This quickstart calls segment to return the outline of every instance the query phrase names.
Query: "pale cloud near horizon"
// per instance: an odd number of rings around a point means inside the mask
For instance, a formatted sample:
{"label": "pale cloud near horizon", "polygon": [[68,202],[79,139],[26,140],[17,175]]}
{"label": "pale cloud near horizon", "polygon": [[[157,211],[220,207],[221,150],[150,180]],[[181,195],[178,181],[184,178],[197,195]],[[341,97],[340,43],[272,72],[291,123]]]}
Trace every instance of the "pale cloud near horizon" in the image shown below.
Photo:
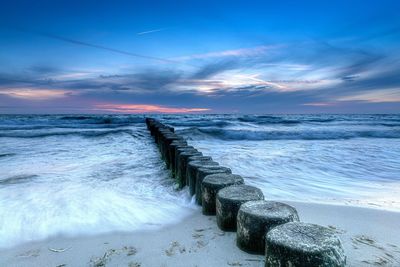
{"label": "pale cloud near horizon", "polygon": [[6,95],[6,96],[14,98],[30,100],[35,101],[40,101],[53,99],[66,97],[67,96],[71,94],[72,92],[64,90],[45,89],[39,88],[11,88],[9,89],[1,89],[0,94]]}
{"label": "pale cloud near horizon", "polygon": [[305,103],[301,105],[305,106],[320,107],[322,107],[333,106],[334,104],[335,103],[323,102],[313,102],[309,103]]}
{"label": "pale cloud near horizon", "polygon": [[338,98],[339,101],[364,101],[372,103],[393,102],[400,102],[400,88],[395,88],[393,89],[373,90],[374,91],[365,92],[358,94],[346,96]]}
{"label": "pale cloud near horizon", "polygon": [[96,104],[93,110],[98,110],[102,111],[122,113],[195,113],[202,112],[211,111],[211,109],[205,108],[193,108],[171,107],[158,105],[136,104]]}

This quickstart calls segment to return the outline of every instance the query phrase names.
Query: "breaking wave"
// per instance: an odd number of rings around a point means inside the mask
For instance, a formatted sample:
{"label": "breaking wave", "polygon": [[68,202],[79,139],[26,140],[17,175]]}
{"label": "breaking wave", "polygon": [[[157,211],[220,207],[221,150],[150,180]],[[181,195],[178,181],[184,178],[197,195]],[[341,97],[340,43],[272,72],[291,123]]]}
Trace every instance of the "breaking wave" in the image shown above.
{"label": "breaking wave", "polygon": [[189,137],[194,135],[197,137],[210,137],[225,140],[252,140],[256,141],[263,140],[328,140],[341,139],[364,138],[400,138],[400,130],[356,130],[352,131],[318,130],[307,130],[309,131],[299,130],[288,131],[278,130],[263,131],[255,130],[239,130],[231,129],[209,128],[201,128],[194,127],[182,130],[179,132]]}
{"label": "breaking wave", "polygon": [[24,131],[14,132],[16,131],[8,132],[0,132],[0,137],[19,138],[38,138],[56,136],[66,136],[75,135],[85,137],[99,137],[114,134],[119,134],[123,133],[132,135],[133,137],[141,133],[130,130],[128,129],[116,129],[114,130],[93,130],[63,131],[41,132]]}

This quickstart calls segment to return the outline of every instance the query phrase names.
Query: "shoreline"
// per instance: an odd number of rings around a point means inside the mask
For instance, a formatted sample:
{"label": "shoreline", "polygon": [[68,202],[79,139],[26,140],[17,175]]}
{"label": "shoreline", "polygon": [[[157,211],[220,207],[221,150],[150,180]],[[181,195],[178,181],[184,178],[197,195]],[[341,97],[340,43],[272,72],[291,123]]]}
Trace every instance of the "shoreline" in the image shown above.
{"label": "shoreline", "polygon": [[[0,266],[172,266],[264,266],[264,256],[252,255],[241,251],[235,244],[236,232],[223,232],[219,230],[215,222],[215,216],[203,216],[199,207],[193,213],[178,223],[166,226],[156,230],[144,230],[129,232],[118,232],[105,234],[70,237],[52,237],[48,239],[23,244],[10,248],[0,249],[1,254],[0,261]],[[302,221],[323,225],[328,227],[335,231],[342,241],[347,257],[348,266],[400,266],[400,239],[398,235],[398,226],[400,222],[400,212],[352,206],[282,201],[296,208]]]}

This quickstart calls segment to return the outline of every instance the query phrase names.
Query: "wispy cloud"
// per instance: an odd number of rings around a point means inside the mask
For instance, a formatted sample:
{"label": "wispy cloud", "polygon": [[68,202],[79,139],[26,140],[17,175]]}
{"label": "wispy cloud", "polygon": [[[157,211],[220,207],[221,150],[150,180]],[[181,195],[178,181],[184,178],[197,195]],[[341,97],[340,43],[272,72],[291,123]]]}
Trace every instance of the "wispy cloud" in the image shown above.
{"label": "wispy cloud", "polygon": [[306,106],[321,107],[333,106],[334,104],[335,103],[325,102],[312,102],[310,103],[305,103],[301,105]]}
{"label": "wispy cloud", "polygon": [[210,111],[210,109],[204,108],[192,108],[170,107],[157,105],[137,104],[96,104],[95,109],[109,112],[124,113],[192,113]]}
{"label": "wispy cloud", "polygon": [[10,89],[1,89],[0,93],[9,97],[23,99],[36,101],[41,100],[49,100],[58,98],[62,98],[67,96],[72,93],[70,91],[62,90],[45,89],[35,88],[14,88]]}
{"label": "wispy cloud", "polygon": [[159,32],[165,30],[165,28],[158,28],[160,29],[155,29],[146,31],[138,32],[137,35],[141,35],[153,33]]}
{"label": "wispy cloud", "polygon": [[261,45],[263,46],[259,46],[247,48],[243,48],[237,49],[227,50],[212,52],[198,54],[194,54],[186,56],[176,57],[172,59],[176,60],[187,61],[187,60],[200,59],[219,58],[224,57],[248,57],[259,56],[265,54],[269,51],[276,49],[281,46],[271,46]]}
{"label": "wispy cloud", "polygon": [[367,92],[363,92],[353,95],[346,96],[338,98],[339,101],[363,101],[373,103],[395,102],[400,102],[400,88],[394,88],[396,89],[392,89],[376,90]]}

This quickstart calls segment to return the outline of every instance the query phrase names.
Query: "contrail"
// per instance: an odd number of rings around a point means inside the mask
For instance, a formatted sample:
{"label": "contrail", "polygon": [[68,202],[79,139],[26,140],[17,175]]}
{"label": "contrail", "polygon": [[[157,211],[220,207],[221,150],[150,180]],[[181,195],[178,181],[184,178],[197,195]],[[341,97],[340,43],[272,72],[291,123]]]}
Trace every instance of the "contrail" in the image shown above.
{"label": "contrail", "polygon": [[146,31],[140,32],[136,34],[138,35],[142,35],[152,33],[163,31],[165,28],[159,28],[161,29],[157,29]]}
{"label": "contrail", "polygon": [[181,64],[181,62],[176,61],[162,58],[144,55],[129,52],[100,45],[85,42],[73,39],[68,38],[61,36],[49,33],[38,31],[22,29],[23,28],[18,28],[19,31],[28,32],[28,33],[32,33],[49,38],[59,40],[70,43],[83,46],[95,48],[104,50],[112,52],[129,56],[153,60],[169,63]]}

